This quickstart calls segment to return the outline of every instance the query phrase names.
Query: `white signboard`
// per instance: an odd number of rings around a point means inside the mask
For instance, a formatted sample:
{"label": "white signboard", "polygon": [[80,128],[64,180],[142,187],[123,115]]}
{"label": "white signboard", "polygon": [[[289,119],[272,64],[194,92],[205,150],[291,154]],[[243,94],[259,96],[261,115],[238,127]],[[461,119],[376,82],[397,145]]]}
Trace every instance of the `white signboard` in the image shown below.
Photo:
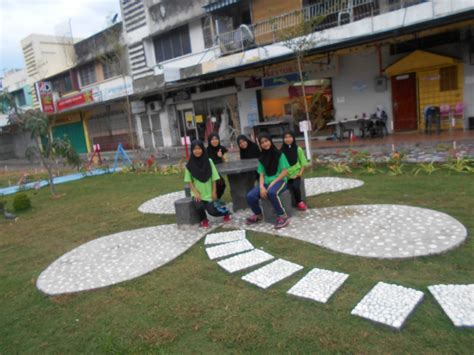
{"label": "white signboard", "polygon": [[145,102],[140,100],[141,101],[131,101],[131,109],[133,114],[137,114],[145,112],[146,110]]}
{"label": "white signboard", "polygon": [[169,68],[163,68],[163,73],[165,82],[172,82],[177,81],[181,79],[180,72],[180,68],[171,68],[167,67]]}
{"label": "white signboard", "polygon": [[127,76],[128,77],[122,78],[118,78],[101,84],[97,87],[100,90],[103,102],[124,96],[133,94],[133,89],[132,82],[131,78]]}
{"label": "white signboard", "polygon": [[305,120],[299,122],[299,126],[300,132],[307,132],[312,130],[311,125],[311,121]]}

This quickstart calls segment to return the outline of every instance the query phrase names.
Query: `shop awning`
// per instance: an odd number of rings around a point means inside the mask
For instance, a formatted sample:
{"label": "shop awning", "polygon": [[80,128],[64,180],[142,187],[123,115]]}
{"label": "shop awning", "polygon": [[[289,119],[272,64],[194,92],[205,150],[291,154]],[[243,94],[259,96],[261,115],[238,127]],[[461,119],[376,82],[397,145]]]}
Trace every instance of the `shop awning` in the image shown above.
{"label": "shop awning", "polygon": [[417,50],[392,64],[385,69],[385,75],[392,76],[405,73],[416,72],[422,70],[438,67],[449,65],[454,65],[459,63],[459,60],[454,58],[420,50]]}
{"label": "shop awning", "polygon": [[209,13],[226,7],[240,2],[240,0],[216,0],[218,1],[213,1],[207,5],[203,6],[204,9],[206,13]]}

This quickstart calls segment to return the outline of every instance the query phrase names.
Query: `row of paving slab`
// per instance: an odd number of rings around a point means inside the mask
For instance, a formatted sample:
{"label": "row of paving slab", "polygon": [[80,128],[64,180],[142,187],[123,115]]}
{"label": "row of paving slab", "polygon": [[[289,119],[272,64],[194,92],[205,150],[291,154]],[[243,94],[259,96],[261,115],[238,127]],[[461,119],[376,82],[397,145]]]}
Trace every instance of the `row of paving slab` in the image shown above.
{"label": "row of paving slab", "polygon": [[[242,280],[261,288],[266,289],[304,269],[304,267],[293,262],[275,257],[267,252],[254,247],[246,237],[246,230],[236,230],[226,232],[207,234],[205,241],[207,256],[212,260],[217,260],[217,264],[230,274],[258,267],[242,276]],[[372,289],[352,310],[351,314],[397,329],[401,329],[407,319],[424,297],[424,292],[399,285],[378,282]],[[468,285],[438,285],[428,286],[429,290],[456,327],[474,327],[474,284]],[[345,273],[317,268],[313,268],[286,292],[291,295],[322,303],[326,303],[329,299],[343,284],[349,276]]]}

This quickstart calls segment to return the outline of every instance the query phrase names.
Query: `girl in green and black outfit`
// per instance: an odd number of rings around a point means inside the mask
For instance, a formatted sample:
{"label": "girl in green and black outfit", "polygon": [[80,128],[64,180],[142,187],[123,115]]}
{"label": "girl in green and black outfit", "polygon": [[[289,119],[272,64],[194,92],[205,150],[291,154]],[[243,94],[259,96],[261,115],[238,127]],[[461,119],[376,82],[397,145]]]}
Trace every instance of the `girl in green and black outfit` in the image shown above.
{"label": "girl in green and black outfit", "polygon": [[189,184],[193,199],[194,206],[200,215],[200,226],[205,228],[209,227],[209,222],[206,215],[206,212],[215,217],[224,216],[224,222],[230,222],[230,212],[222,213],[213,202],[217,200],[216,182],[220,177],[214,164],[207,154],[203,142],[196,140],[191,143],[191,156],[186,166],[184,181]]}
{"label": "girl in green and black outfit", "polygon": [[291,132],[286,132],[283,136],[283,143],[281,149],[281,151],[287,159],[290,166],[287,170],[288,174],[288,187],[294,198],[298,210],[305,211],[307,207],[301,196],[301,177],[304,172],[304,168],[308,163],[303,149],[296,144],[296,140],[294,134]]}

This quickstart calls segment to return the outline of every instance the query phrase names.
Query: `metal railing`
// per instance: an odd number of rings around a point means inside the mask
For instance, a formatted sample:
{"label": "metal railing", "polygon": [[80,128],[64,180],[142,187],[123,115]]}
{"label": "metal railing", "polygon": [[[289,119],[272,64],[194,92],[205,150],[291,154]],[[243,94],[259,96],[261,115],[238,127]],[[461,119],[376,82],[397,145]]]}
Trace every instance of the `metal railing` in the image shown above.
{"label": "metal railing", "polygon": [[317,31],[338,26],[372,16],[400,9],[406,7],[429,1],[430,0],[325,0],[298,10],[252,24],[242,26],[232,31],[217,35],[217,43],[219,44],[222,54],[227,54],[244,50],[244,49],[277,42],[280,33],[284,30],[295,26],[299,24],[303,21],[310,21],[319,17],[320,19],[316,21],[312,30]]}

